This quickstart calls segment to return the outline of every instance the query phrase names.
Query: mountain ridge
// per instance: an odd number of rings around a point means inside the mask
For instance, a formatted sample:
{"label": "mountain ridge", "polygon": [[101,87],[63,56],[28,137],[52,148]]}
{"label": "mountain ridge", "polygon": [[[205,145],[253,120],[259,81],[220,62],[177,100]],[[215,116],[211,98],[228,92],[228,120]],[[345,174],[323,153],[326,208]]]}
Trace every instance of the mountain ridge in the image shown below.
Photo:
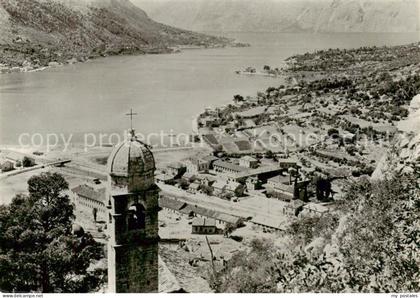
{"label": "mountain ridge", "polygon": [[6,73],[10,68],[30,70],[47,66],[51,63],[66,63],[70,60],[84,61],[89,58],[111,55],[139,53],[168,53],[178,46],[188,46],[209,47],[226,45],[230,40],[192,32],[165,25],[154,21],[142,10],[127,0],[0,0],[0,65]]}
{"label": "mountain ridge", "polygon": [[420,0],[325,0],[321,1],[301,0],[292,1],[288,0],[213,0],[209,1],[203,0],[134,0],[135,4],[143,8],[150,16],[159,21],[181,28],[202,32],[211,31],[215,32],[219,31],[252,32],[397,32],[413,32],[420,31]]}

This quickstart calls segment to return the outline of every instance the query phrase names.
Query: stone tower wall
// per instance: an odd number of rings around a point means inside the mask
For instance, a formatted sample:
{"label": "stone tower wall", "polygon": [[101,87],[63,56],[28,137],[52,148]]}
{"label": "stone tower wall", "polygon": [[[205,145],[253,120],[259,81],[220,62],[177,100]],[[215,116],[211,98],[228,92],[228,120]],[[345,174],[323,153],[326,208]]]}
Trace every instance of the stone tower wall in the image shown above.
{"label": "stone tower wall", "polygon": [[158,247],[157,243],[148,243],[143,245],[123,246],[116,249],[116,293],[153,293],[158,291]]}
{"label": "stone tower wall", "polygon": [[[111,206],[110,213],[112,220],[109,224],[110,241],[108,251],[109,290],[113,292],[122,293],[151,293],[158,292],[158,203],[159,189],[154,184],[147,190],[132,194],[113,196],[111,191],[110,196]],[[128,230],[128,213],[130,206],[136,203],[141,204],[145,209],[145,225],[143,229]],[[121,178],[118,184],[121,185]]]}

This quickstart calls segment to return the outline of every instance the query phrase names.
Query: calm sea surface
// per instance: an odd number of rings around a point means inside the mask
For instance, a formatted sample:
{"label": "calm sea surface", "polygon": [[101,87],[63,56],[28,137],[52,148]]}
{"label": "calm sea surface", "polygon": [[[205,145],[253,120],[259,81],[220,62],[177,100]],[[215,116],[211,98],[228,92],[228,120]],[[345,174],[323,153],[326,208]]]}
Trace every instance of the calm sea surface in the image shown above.
{"label": "calm sea surface", "polygon": [[250,65],[259,69],[266,64],[275,67],[281,67],[285,58],[295,54],[323,48],[352,48],[367,45],[394,45],[420,41],[419,33],[399,34],[333,34],[223,33],[223,35],[236,38],[240,41],[251,43],[253,47],[198,50],[187,50],[178,54],[113,57],[99,59],[85,63],[49,69],[41,72],[5,74],[0,75],[0,144],[16,144],[21,133],[82,133],[87,132],[102,133],[120,132],[129,127],[129,120],[124,114],[131,108],[140,114],[134,118],[134,125],[139,132],[146,133],[163,131],[170,132],[190,132],[192,127],[192,119],[206,107],[220,105],[229,103],[234,94],[255,95],[257,91],[282,84],[280,78],[251,77],[235,75],[234,71]]}

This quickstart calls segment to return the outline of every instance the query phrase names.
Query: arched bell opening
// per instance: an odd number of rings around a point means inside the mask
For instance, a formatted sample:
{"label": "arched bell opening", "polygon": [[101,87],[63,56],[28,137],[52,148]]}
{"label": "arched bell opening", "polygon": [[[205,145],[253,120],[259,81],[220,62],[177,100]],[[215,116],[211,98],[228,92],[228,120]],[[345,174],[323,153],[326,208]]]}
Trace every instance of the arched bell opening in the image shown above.
{"label": "arched bell opening", "polygon": [[138,203],[131,205],[128,210],[128,229],[129,231],[143,229],[145,228],[146,217],[146,213],[145,209],[143,205],[139,203]]}

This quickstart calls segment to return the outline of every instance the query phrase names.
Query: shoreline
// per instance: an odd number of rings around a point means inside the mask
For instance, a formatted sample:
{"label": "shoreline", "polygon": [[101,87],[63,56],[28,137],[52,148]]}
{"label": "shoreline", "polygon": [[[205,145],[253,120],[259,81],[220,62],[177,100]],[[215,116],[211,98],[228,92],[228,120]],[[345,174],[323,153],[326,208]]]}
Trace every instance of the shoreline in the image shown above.
{"label": "shoreline", "polygon": [[20,65],[5,65],[0,63],[0,75],[4,74],[19,73],[27,73],[43,71],[47,69],[88,62],[96,59],[121,56],[131,56],[150,55],[173,54],[181,53],[184,51],[193,50],[216,49],[225,48],[229,47],[234,48],[250,47],[252,45],[234,41],[232,41],[226,44],[198,45],[178,45],[166,48],[162,48],[139,50],[117,53],[107,53],[94,55],[70,57],[61,61],[50,60],[47,65],[40,66],[32,64],[26,60]]}

